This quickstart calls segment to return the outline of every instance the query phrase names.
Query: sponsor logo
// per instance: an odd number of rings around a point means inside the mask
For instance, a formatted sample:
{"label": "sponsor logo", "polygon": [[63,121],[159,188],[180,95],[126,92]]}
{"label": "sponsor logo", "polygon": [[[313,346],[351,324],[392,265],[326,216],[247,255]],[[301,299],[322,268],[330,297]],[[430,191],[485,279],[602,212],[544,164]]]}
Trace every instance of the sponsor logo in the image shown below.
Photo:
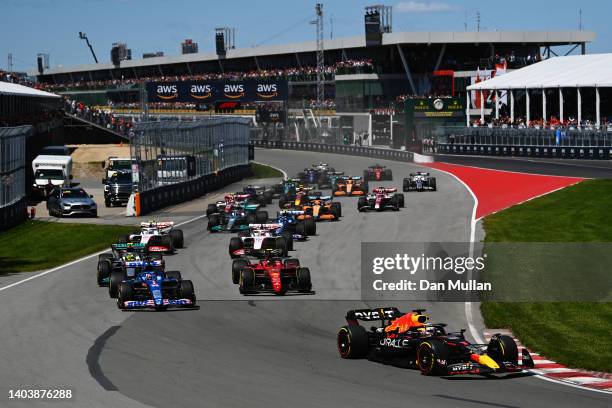
{"label": "sponsor logo", "polygon": [[245,96],[244,89],[244,85],[242,84],[226,84],[224,87],[224,95],[228,98],[233,99],[237,99]]}
{"label": "sponsor logo", "polygon": [[444,102],[440,99],[435,99],[433,102],[433,106],[437,111],[442,110],[444,107]]}
{"label": "sponsor logo", "polygon": [[388,347],[397,348],[401,348],[408,347],[410,343],[410,340],[406,339],[395,339],[385,338],[380,341],[380,345]]}
{"label": "sponsor logo", "polygon": [[378,310],[367,310],[355,311],[355,317],[359,319],[368,320],[377,320],[385,318],[386,319],[394,317],[394,310],[389,310],[382,309]]}
{"label": "sponsor logo", "polygon": [[190,89],[190,94],[193,98],[202,100],[204,99],[208,99],[212,97],[212,86],[209,84],[193,84]]}
{"label": "sponsor logo", "polygon": [[278,95],[278,88],[277,84],[257,84],[257,88],[256,91],[258,96],[264,98],[272,98]]}
{"label": "sponsor logo", "polygon": [[177,99],[178,97],[178,92],[177,85],[158,85],[156,90],[157,96],[161,99],[168,100]]}

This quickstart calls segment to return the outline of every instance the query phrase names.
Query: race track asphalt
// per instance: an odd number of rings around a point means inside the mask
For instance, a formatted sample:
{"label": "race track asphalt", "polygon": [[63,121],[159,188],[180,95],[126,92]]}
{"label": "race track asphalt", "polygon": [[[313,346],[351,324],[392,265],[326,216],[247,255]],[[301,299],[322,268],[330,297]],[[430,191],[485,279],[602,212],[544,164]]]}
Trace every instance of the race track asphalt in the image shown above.
{"label": "race track asphalt", "polygon": [[[471,377],[448,379],[425,377],[414,371],[363,360],[345,361],[338,357],[334,338],[347,310],[365,306],[360,299],[360,242],[365,241],[468,241],[473,201],[469,193],[454,178],[434,170],[438,179],[438,193],[406,193],[406,208],[398,213],[357,213],[355,199],[343,198],[343,221],[318,225],[318,236],[305,243],[296,243],[295,256],[311,269],[314,294],[280,298],[264,296],[241,297],[230,279],[231,262],[227,253],[228,235],[207,233],[203,219],[184,225],[187,248],[167,259],[167,268],[181,270],[184,277],[194,281],[200,309],[165,312],[120,312],[105,290],[94,285],[95,259],[84,260],[56,272],[5,290],[0,289],[0,326],[2,330],[0,353],[0,406],[137,407],[360,407],[365,406],[398,407],[421,405],[435,407],[602,407],[610,405],[609,396],[554,384],[529,377],[498,379]],[[257,150],[256,160],[281,167],[291,174],[318,160],[328,161],[338,169],[359,175],[373,160],[317,153]],[[6,397],[8,388],[71,388],[76,396],[69,402],[9,401]],[[419,306],[426,307],[433,320],[449,322],[451,330],[467,327],[464,303],[400,304],[401,309]],[[396,185],[417,165],[380,161],[393,169]],[[472,324],[482,330],[480,321]]]}

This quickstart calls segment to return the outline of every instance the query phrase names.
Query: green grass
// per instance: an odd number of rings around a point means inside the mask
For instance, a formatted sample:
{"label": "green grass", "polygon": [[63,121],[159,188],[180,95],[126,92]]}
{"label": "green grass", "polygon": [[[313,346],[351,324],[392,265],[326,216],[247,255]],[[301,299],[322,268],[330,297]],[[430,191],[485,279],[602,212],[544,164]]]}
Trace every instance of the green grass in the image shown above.
{"label": "green grass", "polygon": [[29,271],[37,271],[50,268],[107,248],[115,241],[118,235],[128,233],[134,230],[133,226],[100,225],[69,223],[57,223],[29,220],[22,224],[0,234],[0,275],[9,273]]}
{"label": "green grass", "polygon": [[[481,308],[486,326],[490,328],[509,328],[528,347],[555,361],[576,368],[612,372],[612,303],[557,302],[551,303],[515,303],[483,302]],[[610,218],[612,211],[612,180],[590,180],[503,211],[485,218],[486,242],[612,242],[612,225]]]}
{"label": "green grass", "polygon": [[251,169],[253,173],[253,178],[282,178],[284,174],[278,170],[269,166],[257,163],[251,163]]}

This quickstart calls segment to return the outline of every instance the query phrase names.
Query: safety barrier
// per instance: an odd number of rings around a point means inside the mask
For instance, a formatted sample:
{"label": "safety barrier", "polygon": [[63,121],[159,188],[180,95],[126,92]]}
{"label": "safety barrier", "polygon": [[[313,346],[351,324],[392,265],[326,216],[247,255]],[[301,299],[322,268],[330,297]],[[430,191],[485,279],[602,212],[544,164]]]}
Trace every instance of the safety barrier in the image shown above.
{"label": "safety barrier", "polygon": [[608,160],[612,159],[612,147],[598,146],[544,146],[522,145],[490,145],[458,144],[437,144],[437,153],[446,154],[469,155],[505,156],[571,159],[581,159]]}
{"label": "safety barrier", "polygon": [[233,167],[224,169],[216,173],[205,175],[195,179],[187,181],[159,187],[139,193],[139,212],[135,215],[145,215],[159,209],[172,205],[184,202],[200,197],[205,194],[219,189],[252,175],[250,165],[240,165]]}
{"label": "safety barrier", "polygon": [[19,224],[24,221],[27,217],[27,202],[25,197],[23,197],[9,205],[0,208],[0,231],[2,231],[13,227]]}
{"label": "safety barrier", "polygon": [[289,150],[298,150],[349,155],[376,158],[395,161],[412,162],[414,157],[413,153],[409,151],[362,146],[327,144],[304,142],[274,141],[252,140],[253,146],[264,148],[273,148]]}

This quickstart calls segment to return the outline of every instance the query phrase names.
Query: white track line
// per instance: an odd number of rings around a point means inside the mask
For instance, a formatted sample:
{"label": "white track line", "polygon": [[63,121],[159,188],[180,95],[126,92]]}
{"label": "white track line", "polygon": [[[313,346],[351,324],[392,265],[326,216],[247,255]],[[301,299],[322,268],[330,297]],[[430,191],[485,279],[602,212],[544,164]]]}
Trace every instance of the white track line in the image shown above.
{"label": "white track line", "polygon": [[262,165],[267,166],[279,171],[283,174],[283,179],[288,179],[288,175],[287,174],[283,169],[279,168],[267,163],[260,162],[254,161],[250,161],[253,163]]}
{"label": "white track line", "polygon": [[[2,287],[0,287],[0,292],[4,291],[40,277],[56,272],[62,269],[73,265],[88,259],[92,258],[108,251],[108,249],[106,249],[80,258],[67,263],[37,274],[13,283]],[[179,223],[175,225],[177,227],[193,222],[206,217],[206,215],[202,215],[192,219]]]}

